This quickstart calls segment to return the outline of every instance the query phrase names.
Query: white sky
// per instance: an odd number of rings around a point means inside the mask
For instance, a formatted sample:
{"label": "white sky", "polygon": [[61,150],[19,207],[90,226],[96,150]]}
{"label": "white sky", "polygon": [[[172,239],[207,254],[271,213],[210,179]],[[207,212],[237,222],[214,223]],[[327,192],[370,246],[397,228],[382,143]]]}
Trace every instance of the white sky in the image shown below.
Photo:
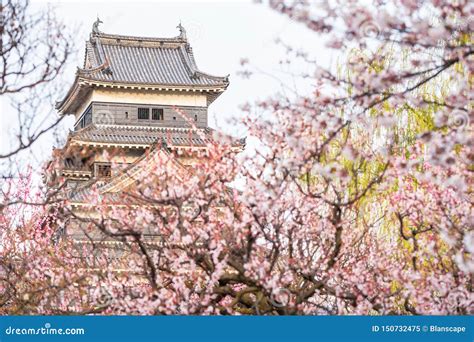
{"label": "white sky", "polygon": [[[316,35],[312,33],[304,27],[269,9],[266,5],[256,4],[250,1],[221,1],[217,2],[183,1],[166,2],[160,1],[62,1],[50,1],[53,5],[59,17],[66,25],[75,30],[75,45],[77,51],[63,77],[69,85],[73,82],[76,67],[83,64],[84,43],[88,38],[93,23],[98,15],[104,23],[100,25],[100,30],[107,33],[160,37],[172,37],[178,35],[177,24],[181,21],[187,32],[198,66],[202,71],[219,76],[230,74],[230,87],[209,108],[210,126],[219,128],[235,136],[244,136],[245,132],[239,130],[226,123],[226,118],[241,115],[239,106],[247,101],[251,102],[282,91],[281,82],[294,86],[293,81],[278,63],[284,55],[282,48],[275,43],[275,39],[280,38],[297,49],[302,48],[310,52],[320,65],[334,64],[333,57]],[[13,120],[8,119],[9,115],[14,115],[6,104],[5,98],[0,101],[0,114],[0,150],[4,150],[11,138]],[[238,76],[237,72],[242,69],[240,65],[240,58],[248,58],[253,65],[264,72],[247,79]],[[39,160],[46,160],[51,154],[52,140],[46,138],[39,142]],[[48,2],[35,0],[35,6],[46,6]],[[67,125],[72,129],[73,119]],[[57,94],[59,100],[63,94]]]}

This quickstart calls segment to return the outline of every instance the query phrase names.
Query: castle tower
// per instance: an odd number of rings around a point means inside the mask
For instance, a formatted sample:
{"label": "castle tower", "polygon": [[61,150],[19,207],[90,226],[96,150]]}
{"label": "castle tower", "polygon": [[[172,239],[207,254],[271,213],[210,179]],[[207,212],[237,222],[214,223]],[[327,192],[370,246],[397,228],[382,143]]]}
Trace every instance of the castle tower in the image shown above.
{"label": "castle tower", "polygon": [[[66,145],[61,149],[56,149],[47,170],[49,184],[60,178],[64,181],[63,187],[67,192],[71,206],[78,212],[85,212],[88,200],[88,193],[93,186],[102,193],[117,192],[131,181],[122,170],[141,169],[146,162],[145,155],[155,148],[174,154],[182,167],[192,166],[195,152],[204,149],[214,138],[214,130],[208,127],[208,108],[229,85],[228,77],[212,76],[198,69],[184,28],[179,24],[180,35],[173,38],[158,38],[136,37],[108,34],[99,31],[99,19],[94,25],[86,46],[83,68],[78,68],[74,82],[63,99],[57,103],[56,107],[60,115],[75,115],[74,131],[69,134]],[[231,147],[239,152],[244,146],[244,140],[232,139]],[[80,233],[69,231],[68,236]]]}

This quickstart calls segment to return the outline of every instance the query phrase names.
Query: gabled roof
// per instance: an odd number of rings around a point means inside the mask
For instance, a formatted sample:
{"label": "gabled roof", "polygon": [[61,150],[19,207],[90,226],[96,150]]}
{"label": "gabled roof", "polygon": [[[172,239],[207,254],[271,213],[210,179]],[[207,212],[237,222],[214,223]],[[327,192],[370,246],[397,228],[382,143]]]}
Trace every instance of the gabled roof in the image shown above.
{"label": "gabled roof", "polygon": [[[161,142],[157,142],[151,146],[149,151],[139,158],[133,163],[119,174],[108,180],[100,179],[93,179],[88,182],[84,183],[81,187],[70,192],[69,197],[69,201],[74,205],[91,205],[91,200],[99,194],[103,198],[104,202],[111,205],[124,203],[124,197],[128,193],[120,193],[126,189],[134,186],[136,187],[140,180],[145,179],[151,173],[156,172],[156,166],[168,160],[167,167],[171,169],[166,170],[181,180],[181,176],[189,173],[185,166],[180,163],[179,160],[171,155],[166,145]],[[132,204],[129,200],[134,200],[138,203],[138,199],[127,198],[127,203]]]}
{"label": "gabled roof", "polygon": [[147,126],[105,125],[91,124],[91,125],[78,131],[70,133],[69,139],[69,144],[98,146],[102,145],[113,146],[128,146],[133,147],[146,148],[159,141],[164,141],[170,149],[191,147],[202,148],[214,142],[221,143],[225,142],[234,147],[243,148],[245,144],[245,140],[230,137],[215,133],[214,129],[208,128],[203,129],[187,128],[157,127]]}
{"label": "gabled roof", "polygon": [[191,48],[187,40],[179,37],[171,39],[135,37],[99,33],[91,36],[91,40],[86,43],[85,67],[78,70],[78,75],[87,79],[107,82],[152,85],[206,86],[226,87],[228,83],[227,77],[219,77],[210,75],[198,70]]}
{"label": "gabled roof", "polygon": [[180,25],[181,34],[173,38],[160,38],[138,37],[108,34],[100,32],[96,29],[91,33],[90,38],[86,43],[85,59],[83,68],[78,68],[75,81],[63,100],[57,103],[57,109],[63,114],[68,111],[70,106],[75,98],[80,98],[92,86],[107,86],[165,90],[184,91],[203,91],[211,94],[210,102],[229,85],[228,76],[222,77],[211,75],[199,70],[195,61],[191,46],[187,40],[184,28]]}

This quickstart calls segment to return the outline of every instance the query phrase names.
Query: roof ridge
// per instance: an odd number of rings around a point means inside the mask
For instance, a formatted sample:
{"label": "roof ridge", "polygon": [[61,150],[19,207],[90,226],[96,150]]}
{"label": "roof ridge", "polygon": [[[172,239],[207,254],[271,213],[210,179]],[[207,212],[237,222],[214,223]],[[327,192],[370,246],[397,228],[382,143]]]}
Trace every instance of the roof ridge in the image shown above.
{"label": "roof ridge", "polygon": [[188,73],[191,78],[194,78],[196,75],[197,68],[189,61],[189,56],[187,51],[184,46],[181,45],[179,48],[179,52],[180,56],[184,63],[187,69]]}
{"label": "roof ridge", "polygon": [[94,34],[95,37],[109,39],[114,39],[134,41],[134,40],[138,41],[155,42],[169,42],[185,44],[187,43],[187,39],[183,38],[182,36],[168,37],[156,37],[136,36],[126,35],[112,34],[101,32]]}
{"label": "roof ridge", "polygon": [[154,162],[156,155],[160,153],[164,153],[172,158],[172,162],[186,172],[189,172],[181,162],[170,153],[163,138],[157,138],[155,142],[151,145],[149,150],[131,164],[119,174],[112,178],[98,189],[101,194],[112,193],[122,190],[138,180],[134,177],[137,172],[144,172],[149,173],[153,170],[152,166]]}
{"label": "roof ridge", "polygon": [[[153,126],[135,125],[113,124],[92,124],[86,127],[94,126],[97,128],[122,128],[140,130],[155,130],[159,131],[160,130],[165,131],[169,130],[176,131],[186,131],[190,130],[195,131],[206,131],[207,129],[208,128],[203,128],[183,127],[161,126]],[[76,131],[79,132],[85,130],[85,128],[80,129],[82,130]]]}
{"label": "roof ridge", "polygon": [[[86,76],[102,71],[108,72],[107,71],[111,72],[109,59],[99,39],[95,36],[91,36],[90,40],[86,44],[86,50],[85,57],[89,60],[91,56],[94,61],[90,61],[91,67],[87,68],[86,65],[86,59],[84,62],[84,68],[78,68],[78,74]],[[97,54],[95,53],[94,48],[97,52]],[[94,41],[91,40],[94,39]]]}
{"label": "roof ridge", "polygon": [[185,65],[189,68],[190,72],[190,77],[196,78],[201,76],[204,77],[209,78],[213,80],[219,81],[223,81],[227,82],[230,75],[222,76],[217,76],[209,74],[204,72],[199,69],[194,58],[194,54],[190,45],[188,43],[187,46],[180,46],[180,51]]}

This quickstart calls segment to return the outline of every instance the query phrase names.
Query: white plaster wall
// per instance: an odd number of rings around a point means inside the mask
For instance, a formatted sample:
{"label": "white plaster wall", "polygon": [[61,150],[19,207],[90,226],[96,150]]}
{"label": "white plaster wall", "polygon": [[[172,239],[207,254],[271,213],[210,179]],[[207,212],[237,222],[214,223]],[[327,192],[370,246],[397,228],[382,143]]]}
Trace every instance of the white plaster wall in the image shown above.
{"label": "white plaster wall", "polygon": [[196,92],[176,92],[132,90],[116,89],[106,89],[98,88],[92,90],[89,96],[85,100],[83,105],[79,107],[76,113],[76,118],[81,115],[91,102],[102,102],[140,104],[164,105],[189,106],[194,106],[207,107],[207,98],[205,94]]}

